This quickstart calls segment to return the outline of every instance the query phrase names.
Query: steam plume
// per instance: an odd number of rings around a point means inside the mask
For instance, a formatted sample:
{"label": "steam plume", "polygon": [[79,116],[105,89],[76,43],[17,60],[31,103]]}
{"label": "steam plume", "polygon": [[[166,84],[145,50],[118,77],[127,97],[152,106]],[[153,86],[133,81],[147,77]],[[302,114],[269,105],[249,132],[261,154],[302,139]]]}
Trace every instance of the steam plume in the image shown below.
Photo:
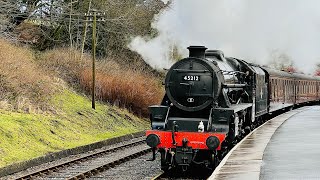
{"label": "steam plume", "polygon": [[204,45],[211,49],[218,49],[223,50],[226,55],[240,58],[263,65],[271,62],[275,56],[271,53],[280,52],[291,58],[293,64],[306,73],[313,73],[316,63],[320,62],[320,1],[316,0],[240,0],[230,0],[226,1],[216,0],[174,0],[168,9],[163,12],[156,17],[153,25],[159,32],[159,36],[152,39],[148,39],[144,37],[137,37],[130,43],[129,47],[141,54],[147,63],[156,68],[169,67],[172,63],[169,53],[173,44],[179,47],[182,53],[186,53],[185,48],[190,45]]}

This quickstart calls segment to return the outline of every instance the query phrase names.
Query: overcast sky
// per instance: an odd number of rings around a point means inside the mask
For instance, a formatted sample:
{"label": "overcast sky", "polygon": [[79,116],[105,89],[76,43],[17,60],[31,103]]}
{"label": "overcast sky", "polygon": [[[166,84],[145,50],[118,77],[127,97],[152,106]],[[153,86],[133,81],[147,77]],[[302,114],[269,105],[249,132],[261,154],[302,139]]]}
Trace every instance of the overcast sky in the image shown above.
{"label": "overcast sky", "polygon": [[225,1],[217,0],[175,0],[172,4],[170,8],[156,17],[153,26],[160,32],[159,36],[153,39],[149,39],[145,37],[136,37],[131,44],[131,48],[140,53],[148,63],[155,67],[160,68],[172,65],[167,52],[172,48],[172,44],[176,44],[182,52],[186,53],[185,48],[190,45],[204,45],[211,49],[219,49],[225,52],[226,55],[241,58],[251,62],[255,62],[261,64],[269,64],[272,52],[276,52],[288,55],[299,69],[307,73],[314,71],[315,64],[320,62],[320,1],[316,0],[232,0]]}

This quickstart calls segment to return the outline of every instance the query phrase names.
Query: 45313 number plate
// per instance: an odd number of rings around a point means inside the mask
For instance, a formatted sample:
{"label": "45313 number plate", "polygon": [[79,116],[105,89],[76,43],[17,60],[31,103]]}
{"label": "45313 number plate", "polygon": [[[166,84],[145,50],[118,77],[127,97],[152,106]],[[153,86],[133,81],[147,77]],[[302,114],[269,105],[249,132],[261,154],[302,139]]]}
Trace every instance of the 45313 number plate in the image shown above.
{"label": "45313 number plate", "polygon": [[188,81],[200,81],[200,76],[194,75],[185,75],[187,76],[183,76],[183,80]]}

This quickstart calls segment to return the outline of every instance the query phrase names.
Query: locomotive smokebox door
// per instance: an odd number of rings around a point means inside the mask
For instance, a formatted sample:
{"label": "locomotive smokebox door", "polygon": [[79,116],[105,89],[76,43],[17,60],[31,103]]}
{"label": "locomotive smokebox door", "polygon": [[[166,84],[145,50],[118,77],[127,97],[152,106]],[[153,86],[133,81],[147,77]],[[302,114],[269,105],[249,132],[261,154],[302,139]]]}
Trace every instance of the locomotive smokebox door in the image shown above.
{"label": "locomotive smokebox door", "polygon": [[189,46],[189,57],[181,60],[174,64],[169,70],[166,76],[165,82],[165,86],[166,94],[168,98],[173,105],[181,110],[190,112],[194,112],[202,110],[212,104],[213,100],[218,98],[222,87],[223,76],[219,68],[215,65],[209,61],[205,59],[205,52],[206,48],[203,46]]}

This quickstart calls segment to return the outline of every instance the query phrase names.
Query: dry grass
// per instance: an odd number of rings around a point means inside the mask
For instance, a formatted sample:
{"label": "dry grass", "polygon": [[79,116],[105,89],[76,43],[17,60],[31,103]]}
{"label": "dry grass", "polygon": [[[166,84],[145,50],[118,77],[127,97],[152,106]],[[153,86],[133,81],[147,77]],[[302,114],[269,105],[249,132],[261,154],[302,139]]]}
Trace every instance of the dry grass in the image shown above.
{"label": "dry grass", "polygon": [[44,53],[39,57],[39,64],[49,72],[53,73],[63,79],[67,82],[73,85],[78,85],[79,83],[79,78],[81,73],[85,68],[85,67],[90,65],[90,57],[86,56],[84,56],[81,61],[80,59],[80,55],[81,55],[78,51],[72,50],[65,48],[60,48],[58,49],[50,50]]}
{"label": "dry grass", "polygon": [[[118,72],[108,73],[104,73],[98,72],[96,75],[96,95],[98,99],[107,102],[112,103],[118,106],[126,108],[134,112],[139,115],[144,116],[148,116],[148,111],[147,107],[154,104],[159,104],[163,94],[160,87],[157,79],[146,75],[140,72],[126,71],[128,72],[122,72]],[[92,78],[92,72],[89,70],[85,70],[82,74],[80,82],[82,87],[88,92],[91,92]]]}
{"label": "dry grass", "polygon": [[[126,67],[119,65],[115,60],[107,59],[97,61],[96,66],[97,71],[96,74],[96,96],[97,100],[107,102],[122,107],[126,108],[138,115],[145,116],[145,118],[148,114],[148,105],[159,104],[164,94],[160,84],[160,79],[156,77],[149,72],[143,72],[143,68],[139,69],[135,64],[133,70],[130,70]],[[56,49],[46,52],[41,58],[41,64],[49,70],[57,73],[61,78],[83,90],[86,94],[91,95],[92,77],[91,64],[92,62],[90,56],[84,56],[81,61],[79,52],[66,49]]]}
{"label": "dry grass", "polygon": [[42,110],[46,110],[48,107],[46,103],[48,99],[54,90],[51,85],[51,80],[37,65],[34,61],[34,56],[32,52],[28,49],[23,47],[19,47],[12,44],[0,38],[0,104],[0,108],[7,109],[23,110],[28,112],[31,111]]}

